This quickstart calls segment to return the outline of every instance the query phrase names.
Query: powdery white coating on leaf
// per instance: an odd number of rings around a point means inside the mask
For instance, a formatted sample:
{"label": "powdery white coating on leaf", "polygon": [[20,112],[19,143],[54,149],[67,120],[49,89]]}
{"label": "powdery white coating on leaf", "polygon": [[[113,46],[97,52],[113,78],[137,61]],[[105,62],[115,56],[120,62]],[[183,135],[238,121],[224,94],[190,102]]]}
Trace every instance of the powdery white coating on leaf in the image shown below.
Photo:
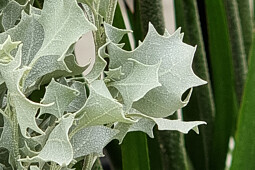
{"label": "powdery white coating on leaf", "polygon": [[158,70],[160,66],[160,63],[153,65],[146,65],[132,59],[129,59],[130,62],[132,66],[131,67],[131,71],[128,75],[128,76],[123,79],[108,84],[108,86],[112,86],[119,90],[122,96],[125,105],[127,110],[129,110],[132,106],[133,102],[137,101],[143,97],[147,92],[156,87],[161,86],[161,85],[158,80]]}
{"label": "powdery white coating on leaf", "polygon": [[3,116],[4,124],[3,131],[0,137],[0,148],[6,148],[9,152],[9,157],[13,158],[14,154],[14,150],[13,143],[14,142],[12,134],[13,134],[12,125],[10,121],[11,120],[8,120],[5,116],[4,114]]}
{"label": "powdery white coating on leaf", "polygon": [[202,121],[195,121],[187,122],[180,120],[172,120],[160,118],[152,118],[150,119],[154,120],[157,125],[159,130],[175,130],[186,134],[192,129],[197,133],[199,133],[197,126],[199,125],[206,124],[206,122]]}
{"label": "powdery white coating on leaf", "polygon": [[155,122],[153,120],[145,118],[138,118],[136,123],[130,124],[120,122],[118,123],[114,126],[114,129],[116,129],[120,131],[114,138],[118,140],[119,140],[119,144],[121,144],[124,138],[128,132],[139,131],[141,131],[145,133],[150,137],[152,138],[154,137],[153,132],[153,127],[155,126]]}
{"label": "powdery white coating on leaf", "polygon": [[121,122],[132,123],[132,121],[124,116],[122,105],[113,99],[107,88],[102,80],[96,80],[91,84],[90,89],[90,94],[84,106],[78,111],[77,110],[77,115],[82,116],[82,118],[80,119],[78,124],[75,129],[79,130],[85,127],[99,125],[103,125],[109,123],[117,122]]}
{"label": "powdery white coating on leaf", "polygon": [[24,146],[19,148],[20,151],[25,155],[29,157],[32,157],[37,155],[38,153],[39,152],[32,151],[27,144],[26,140],[25,142],[24,140]]}
{"label": "powdery white coating on leaf", "polygon": [[0,34],[0,42],[3,43],[6,39],[9,34],[14,41],[20,41],[23,43],[22,54],[22,66],[24,65],[28,66],[30,63],[34,58],[39,49],[40,49],[43,42],[44,36],[44,30],[41,24],[36,20],[35,15],[27,15],[23,10],[21,20],[18,25]]}
{"label": "powdery white coating on leaf", "polygon": [[39,21],[42,25],[44,29],[45,33],[45,37],[42,46],[37,55],[39,57],[43,55],[57,55],[62,56],[66,52],[70,45],[77,41],[81,36],[89,31],[96,30],[95,26],[87,20],[82,10],[78,5],[76,1],[72,0],[46,0],[44,4]]}
{"label": "powdery white coating on leaf", "polygon": [[91,127],[85,128],[77,132],[71,139],[72,146],[74,151],[74,158],[77,158],[94,153],[99,156],[103,156],[103,149],[113,138],[119,131],[114,129],[109,128],[104,126],[93,126]]}
{"label": "powdery white coating on leaf", "polygon": [[103,58],[107,56],[105,52],[105,47],[106,49],[107,44],[106,44],[102,46],[98,49],[98,55],[96,55],[95,60],[95,62],[92,69],[85,77],[85,79],[86,79],[88,83],[90,83],[97,79],[99,77],[100,77],[105,68],[107,64],[107,63]]}
{"label": "powdery white coating on leaf", "polygon": [[20,82],[21,78],[24,73],[28,68],[24,68],[20,69],[22,52],[21,49],[22,49],[22,45],[20,45],[16,54],[16,56],[14,60],[7,64],[0,64],[0,72],[5,82],[9,92],[11,102],[14,106],[17,117],[21,132],[24,137],[29,137],[26,132],[28,127],[35,131],[41,134],[43,134],[43,132],[37,125],[35,121],[35,115],[38,109],[42,107],[46,107],[46,105],[42,105],[38,103],[33,102],[27,99],[20,89]]}
{"label": "powdery white coating on leaf", "polygon": [[57,118],[61,118],[66,110],[67,110],[68,106],[74,99],[78,94],[79,92],[67,86],[61,85],[63,84],[57,83],[53,78],[52,80],[48,86],[46,87],[46,91],[41,103],[45,104],[54,103],[51,106],[43,108],[40,111],[40,113],[38,117],[44,113],[48,113],[53,115],[57,117]]}
{"label": "powdery white coating on leaf", "polygon": [[155,122],[158,126],[158,130],[174,130],[178,131],[182,133],[188,133],[191,129],[195,131],[197,133],[199,133],[198,129],[198,125],[206,124],[206,122],[202,121],[190,121],[188,122],[180,120],[173,120],[161,118],[156,118],[149,116],[143,114],[136,111],[136,113],[132,113],[128,115],[134,117],[140,117],[146,119],[148,119]]}
{"label": "powdery white coating on leaf", "polygon": [[[89,31],[95,30],[97,28],[87,20],[82,10],[78,5],[76,1],[70,0],[47,0],[45,2],[40,16],[33,14],[38,21],[42,26],[44,31],[44,38],[40,48],[36,55],[33,59],[29,65],[32,69],[26,76],[24,87],[26,89],[31,86],[36,85],[35,82],[39,80],[40,77],[46,74],[51,73],[57,70],[71,72],[64,63],[65,55],[71,45],[75,43],[81,36]],[[56,59],[52,62],[44,59],[48,56],[55,56]],[[42,72],[38,72],[37,70],[42,70]],[[44,57],[43,61],[42,61],[41,57]],[[58,67],[63,66],[60,68]]]}
{"label": "powdery white coating on leaf", "polygon": [[10,53],[11,53],[12,50],[16,49],[21,42],[13,42],[12,43],[11,38],[8,34],[8,36],[6,40],[3,44],[0,44],[0,63],[5,64],[7,64],[13,60],[13,58]]}
{"label": "powdery white coating on leaf", "polygon": [[85,86],[83,83],[75,81],[71,86],[71,88],[72,88],[78,91],[79,93],[79,95],[68,105],[67,112],[75,112],[82,108],[82,107],[85,103],[87,99],[87,96]]}
{"label": "powdery white coating on leaf", "polygon": [[39,58],[33,66],[25,80],[24,86],[24,90],[25,89],[31,85],[39,80],[40,78],[48,73],[51,73],[57,70],[59,71],[70,72],[71,72],[68,68],[63,60],[58,61],[59,57],[60,56],[54,55],[46,55],[48,56],[43,56]]}
{"label": "powdery white coating on leaf", "polygon": [[63,116],[60,121],[59,123],[54,129],[49,136],[49,138],[46,143],[42,150],[40,151],[39,155],[32,159],[38,158],[43,160],[46,161],[53,161],[57,163],[62,166],[67,165],[72,161],[73,157],[73,152],[71,144],[68,137],[68,132],[70,127],[71,127],[74,120],[74,114],[68,114],[64,116]]}
{"label": "powdery white coating on leaf", "polygon": [[120,67],[113,69],[109,69],[109,71],[105,71],[105,73],[107,76],[105,80],[105,81],[109,81],[114,80],[112,81],[120,80],[121,77],[124,76],[124,73],[121,72],[121,67]]}
{"label": "powdery white coating on leaf", "polygon": [[132,33],[132,31],[124,29],[119,29],[115,27],[113,27],[109,24],[104,22],[104,26],[107,38],[114,43],[119,43],[121,39],[122,39],[124,35],[128,33]]}
{"label": "powdery white coating on leaf", "polygon": [[21,11],[25,8],[28,3],[24,5],[22,5],[15,1],[9,1],[9,2],[2,12],[1,20],[2,28],[3,26],[4,30],[7,30],[15,26],[16,22],[20,17],[21,15]]}
{"label": "powdery white coating on leaf", "polygon": [[153,65],[162,62],[159,69],[159,82],[163,85],[151,90],[142,98],[138,101],[133,103],[133,107],[144,114],[154,117],[165,117],[171,115],[175,111],[180,108],[181,108],[187,104],[189,96],[188,95],[187,100],[183,101],[180,99],[184,92],[190,88],[201,85],[207,83],[195,75],[191,67],[194,54],[196,48],[182,42],[182,36],[178,31],[170,36],[162,36],[157,33],[154,27],[150,23],[148,33],[144,41],[139,47],[132,51],[126,51],[120,48],[114,43],[110,43],[107,47],[109,55],[110,61],[109,68],[112,69],[122,66],[122,72],[127,76],[130,72],[130,67],[127,63],[130,58],[134,59],[144,64]]}

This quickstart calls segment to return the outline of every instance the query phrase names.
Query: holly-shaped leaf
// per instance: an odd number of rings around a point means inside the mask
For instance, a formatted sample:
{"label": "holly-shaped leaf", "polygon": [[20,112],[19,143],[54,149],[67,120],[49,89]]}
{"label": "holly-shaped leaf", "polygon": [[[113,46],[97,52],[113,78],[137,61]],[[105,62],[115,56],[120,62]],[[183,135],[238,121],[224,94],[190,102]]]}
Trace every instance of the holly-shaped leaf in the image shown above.
{"label": "holly-shaped leaf", "polygon": [[13,42],[12,43],[11,38],[12,37],[8,36],[6,41],[2,44],[0,46],[0,63],[4,64],[8,64],[9,62],[13,60],[13,58],[10,53],[12,50],[16,49],[21,42]]}
{"label": "holly-shaped leaf", "polygon": [[114,138],[118,140],[119,142],[119,144],[121,144],[124,138],[128,132],[139,131],[141,131],[145,133],[150,137],[152,138],[154,137],[153,133],[153,129],[155,125],[155,122],[153,120],[141,117],[140,118],[136,118],[137,122],[133,123],[134,124],[129,124],[120,122],[115,124],[114,129],[120,130],[119,131],[119,132]]}
{"label": "holly-shaped leaf", "polygon": [[24,65],[28,66],[34,58],[36,54],[41,47],[44,39],[44,30],[42,26],[37,20],[35,16],[36,15],[30,15],[26,14],[23,10],[21,20],[18,25],[0,34],[0,43],[3,43],[6,39],[8,35],[12,38],[13,41],[20,41],[23,43],[22,54],[22,61],[21,65],[23,66]]}
{"label": "holly-shaped leaf", "polygon": [[19,19],[21,15],[21,11],[25,9],[28,6],[30,1],[28,1],[24,4],[20,4],[17,2],[13,0],[11,1],[9,1],[7,5],[5,7],[2,12],[2,16],[0,16],[1,20],[1,24],[3,28],[5,31],[15,26],[16,23]]}
{"label": "holly-shaped leaf", "polygon": [[84,34],[89,31],[95,30],[97,28],[87,20],[82,10],[78,5],[76,1],[70,0],[48,0],[44,2],[44,3],[40,18],[38,20],[42,25],[44,29],[45,33],[44,40],[42,46],[36,56],[37,57],[48,55],[57,55],[62,56],[74,42],[75,42]]}
{"label": "holly-shaped leaf", "polygon": [[76,81],[71,85],[71,89],[72,88],[78,91],[79,93],[79,95],[68,105],[67,112],[75,112],[81,109],[85,103],[87,99],[87,96],[85,86],[83,83]]}
{"label": "holly-shaped leaf", "polygon": [[109,69],[109,71],[105,71],[105,73],[107,76],[105,80],[106,82],[109,81],[113,81],[120,80],[121,77],[124,76],[124,73],[121,72],[121,67],[120,67],[113,69]]}
{"label": "holly-shaped leaf", "polygon": [[69,164],[72,161],[73,157],[73,152],[71,144],[69,140],[68,133],[69,130],[73,123],[75,115],[70,113],[69,113],[65,115],[59,120],[59,123],[53,130],[49,136],[49,137],[45,145],[42,150],[41,150],[37,156],[30,158],[26,157],[28,158],[21,159],[22,162],[28,162],[32,163],[33,162],[42,161],[46,162],[51,161],[58,163],[61,166],[65,166]]}
{"label": "holly-shaped leaf", "polygon": [[132,123],[131,119],[126,118],[123,112],[123,108],[122,105],[113,99],[106,86],[102,80],[95,80],[90,86],[90,94],[84,106],[78,111],[77,110],[77,115],[82,116],[82,117],[79,121],[78,125],[75,127],[75,131],[78,131],[86,127],[98,125],[103,125],[109,123],[117,122],[121,122]]}
{"label": "holly-shaped leaf", "polygon": [[160,64],[161,63],[159,63],[155,65],[146,65],[132,59],[129,59],[130,63],[127,62],[126,64],[131,64],[131,73],[129,73],[127,77],[118,81],[113,82],[108,84],[108,86],[112,86],[119,90],[122,96],[125,105],[127,110],[131,108],[133,103],[133,102],[137,101],[143,97],[147,92],[156,87],[161,86],[161,85],[158,80],[158,71]]}
{"label": "holly-shaped leaf", "polygon": [[182,36],[179,31],[176,32],[172,35],[162,36],[157,33],[154,27],[150,23],[148,33],[141,45],[132,51],[126,51],[122,49],[114,43],[110,43],[107,47],[110,60],[109,68],[112,69],[122,67],[122,72],[127,76],[130,72],[130,66],[126,66],[130,59],[130,58],[147,65],[154,65],[161,62],[158,73],[159,77],[159,82],[162,86],[152,89],[141,99],[133,103],[133,107],[144,114],[154,117],[165,117],[170,115],[178,109],[186,105],[190,96],[189,94],[183,102],[181,99],[183,93],[190,88],[207,83],[195,75],[191,67],[194,54],[196,48],[182,42]]}
{"label": "holly-shaped leaf", "polygon": [[53,115],[57,117],[57,118],[61,118],[66,110],[67,110],[68,106],[75,98],[78,94],[79,92],[69,87],[56,82],[53,78],[52,80],[48,86],[46,87],[46,91],[43,99],[42,99],[41,103],[46,104],[53,103],[51,106],[47,107],[41,109],[40,112],[39,116],[43,114],[44,113],[48,113]]}
{"label": "holly-shaped leaf", "polygon": [[[0,62],[0,72],[8,90],[9,95],[10,99],[10,103],[13,108],[19,124],[21,132],[24,137],[30,137],[27,133],[27,128],[29,128],[41,134],[45,133],[37,126],[37,125],[35,121],[35,113],[36,115],[38,109],[44,107],[46,107],[46,105],[42,105],[38,103],[33,102],[27,99],[20,89],[20,83],[22,76],[29,68],[25,67],[21,68],[19,68],[21,64],[22,49],[22,45],[20,45],[17,52],[15,57],[12,61],[7,64],[1,64]],[[9,41],[8,38],[7,41]]]}
{"label": "holly-shaped leaf", "polygon": [[83,129],[76,133],[74,134],[76,135],[72,136],[71,141],[74,152],[74,158],[77,158],[94,153],[95,154],[99,156],[103,156],[103,149],[113,138],[119,131],[118,130],[109,128],[105,126],[91,126],[93,127],[88,127]]}
{"label": "holly-shaped leaf", "polygon": [[54,129],[49,136],[49,138],[46,143],[46,144],[40,153],[39,152],[38,158],[39,158],[46,161],[53,161],[57,163],[62,166],[63,165],[67,165],[72,161],[73,157],[73,152],[71,144],[68,137],[68,132],[70,127],[71,127],[74,120],[74,114],[66,114],[68,115],[64,115],[60,121],[60,122]]}

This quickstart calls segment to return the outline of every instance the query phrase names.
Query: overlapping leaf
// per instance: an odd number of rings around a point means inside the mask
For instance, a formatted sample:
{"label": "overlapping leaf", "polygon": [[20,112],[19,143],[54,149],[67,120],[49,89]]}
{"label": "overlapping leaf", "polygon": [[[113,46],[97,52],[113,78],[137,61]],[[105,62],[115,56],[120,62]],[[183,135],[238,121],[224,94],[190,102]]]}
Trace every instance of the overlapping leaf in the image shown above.
{"label": "overlapping leaf", "polygon": [[[43,134],[43,132],[37,125],[35,121],[35,115],[38,109],[45,106],[42,105],[38,103],[33,102],[27,99],[24,95],[20,90],[20,83],[22,76],[24,73],[29,68],[24,68],[20,69],[22,52],[21,49],[22,49],[22,45],[20,45],[17,52],[15,57],[12,61],[7,64],[4,64],[0,63],[0,72],[4,81],[6,84],[10,98],[11,103],[15,109],[15,114],[16,112],[18,122],[20,126],[21,132],[23,136],[28,136],[26,132],[28,127],[29,128],[39,133]],[[9,41],[7,38],[6,42]]]}
{"label": "overlapping leaf", "polygon": [[67,112],[75,112],[81,109],[85,103],[87,99],[87,96],[85,86],[83,83],[79,82],[75,81],[77,82],[75,82],[71,85],[71,89],[72,88],[76,90],[79,92],[79,95],[68,105]]}
{"label": "overlapping leaf", "polygon": [[12,126],[11,122],[3,115],[4,124],[3,131],[0,137],[0,148],[4,148],[8,149],[9,153],[9,164],[11,164],[13,168],[14,166],[15,168],[15,165],[13,161],[10,160],[13,160],[14,156],[14,148],[13,146],[15,141],[13,139],[12,132],[13,134]]}
{"label": "overlapping leaf", "polygon": [[54,129],[49,136],[49,138],[43,148],[37,156],[30,158],[26,158],[21,160],[24,162],[29,162],[38,161],[42,160],[46,162],[49,161],[53,161],[57,163],[62,166],[68,165],[72,160],[73,158],[73,152],[71,144],[68,137],[68,132],[73,123],[75,114],[68,114],[63,116],[60,121],[59,123]]}
{"label": "overlapping leaf", "polygon": [[1,23],[3,30],[7,30],[15,26],[16,22],[20,19],[21,13],[21,11],[25,9],[29,4],[29,1],[28,1],[24,4],[20,4],[17,2],[13,0],[11,1],[9,1],[7,5],[4,8],[2,12],[2,15],[0,15]]}
{"label": "overlapping leaf", "polygon": [[[183,93],[190,88],[204,84],[206,82],[197,77],[193,72],[191,65],[195,50],[195,47],[190,46],[182,42],[183,35],[178,31],[173,34],[174,35],[161,36],[157,33],[154,27],[150,23],[148,34],[142,44],[137,48],[131,52],[123,50],[114,43],[110,43],[107,47],[110,60],[109,68],[112,69],[122,67],[122,72],[126,75],[128,75],[132,69],[128,63],[130,58],[138,61],[141,63],[148,65],[153,65],[157,64],[161,61],[159,69],[159,82],[163,85],[151,90],[142,98],[133,104],[133,107],[144,114],[154,117],[165,117],[172,114],[173,112],[187,104],[190,95],[189,94],[183,102],[181,99]],[[145,78],[149,75],[144,74]]]}
{"label": "overlapping leaf", "polygon": [[68,106],[74,99],[78,94],[78,91],[67,86],[62,85],[59,83],[57,83],[53,78],[52,80],[48,86],[47,85],[45,95],[41,102],[44,104],[54,103],[51,106],[47,107],[41,109],[40,112],[39,116],[43,114],[44,113],[49,113],[57,117],[57,118],[61,118],[66,110],[67,110]]}
{"label": "overlapping leaf", "polygon": [[105,85],[103,81],[97,80],[99,81],[94,81],[91,85],[90,91],[90,95],[85,104],[78,112],[78,114],[84,114],[77,127],[77,128],[82,127],[98,125],[101,125],[118,121],[122,122],[131,123],[132,121],[124,116],[122,105],[113,99],[111,95]]}
{"label": "overlapping leaf", "polygon": [[13,28],[6,31],[0,34],[0,43],[3,43],[6,39],[8,35],[12,38],[13,41],[20,41],[23,43],[22,56],[22,66],[25,65],[29,65],[31,61],[32,61],[39,49],[40,49],[44,39],[44,30],[42,26],[37,20],[35,16],[36,15],[29,15],[22,11],[22,15],[21,20],[18,25],[17,25]]}
{"label": "overlapping leaf", "polygon": [[2,44],[0,46],[0,63],[5,64],[7,64],[13,60],[13,57],[11,55],[11,51],[17,48],[20,43],[21,42],[12,42],[10,36],[8,36],[7,40]]}
{"label": "overlapping leaf", "polygon": [[198,129],[198,125],[206,124],[206,122],[202,121],[193,121],[187,122],[180,120],[173,120],[161,118],[156,118],[152,117],[142,114],[137,111],[134,111],[134,113],[130,113],[129,112],[128,117],[132,117],[137,120],[135,123],[131,124],[123,123],[121,122],[116,124],[114,128],[120,131],[115,137],[115,139],[118,139],[120,144],[121,143],[123,139],[128,132],[137,131],[141,131],[148,134],[152,139],[153,137],[153,129],[156,124],[158,126],[158,130],[171,130],[178,131],[183,133],[187,133],[191,130],[193,130],[197,133],[199,133]]}
{"label": "overlapping leaf", "polygon": [[[92,30],[95,30],[95,27],[87,20],[82,11],[75,1],[49,0],[45,1],[43,10],[38,13],[32,8],[31,15],[28,15],[23,11],[22,16],[20,23],[13,28],[1,34],[0,35],[0,42],[3,43],[8,34],[16,41],[22,41],[23,44],[22,65],[28,65],[32,68],[27,74],[26,78],[24,82],[24,89],[31,86],[36,85],[35,82],[40,80],[41,76],[53,72],[57,70],[61,70],[66,72],[70,72],[74,70],[69,70],[65,63],[65,54],[71,45],[74,43],[85,33]],[[41,70],[39,73],[38,69]]]}
{"label": "overlapping leaf", "polygon": [[113,99],[107,88],[102,80],[96,80],[91,84],[90,89],[90,94],[85,104],[77,113],[77,115],[81,115],[82,117],[79,121],[79,122],[75,129],[77,131],[84,128],[85,127],[91,126],[109,124],[107,123],[121,122],[132,123],[132,121],[124,116],[122,105]]}
{"label": "overlapping leaf", "polygon": [[[38,58],[40,59],[41,56],[55,55],[59,58],[54,62],[56,66],[58,62],[64,63],[65,54],[71,45],[77,41],[82,35],[89,31],[96,29],[94,25],[89,22],[85,17],[82,10],[78,5],[76,1],[51,0],[47,0],[49,1],[45,1],[43,9],[40,16],[38,20],[41,24],[45,32],[43,44],[42,45],[32,62],[32,64],[36,63]],[[36,76],[36,71],[31,70],[26,80],[25,87],[30,86],[34,80],[39,79],[37,78],[41,76]],[[46,66],[53,62],[42,62],[37,65]],[[54,67],[46,67],[51,69],[52,73]],[[69,70],[66,68],[67,72]]]}
{"label": "overlapping leaf", "polygon": [[78,158],[82,156],[88,155],[92,153],[99,155],[97,156],[102,156],[103,154],[103,149],[113,138],[119,131],[115,129],[113,129],[103,126],[91,126],[93,127],[88,127],[81,130],[74,135],[71,140],[72,145],[74,153],[74,158]]}
{"label": "overlapping leaf", "polygon": [[[114,82],[107,85],[112,86],[119,90],[121,94],[124,101],[124,103],[127,108],[127,110],[131,108],[133,103],[133,102],[137,101],[143,97],[147,92],[156,87],[161,86],[161,85],[158,80],[158,71],[160,64],[160,63],[153,65],[146,65],[132,59],[129,59],[130,63],[127,62],[126,65],[131,64],[131,73],[129,73],[127,77],[118,81]],[[148,75],[150,76],[145,76]]]}

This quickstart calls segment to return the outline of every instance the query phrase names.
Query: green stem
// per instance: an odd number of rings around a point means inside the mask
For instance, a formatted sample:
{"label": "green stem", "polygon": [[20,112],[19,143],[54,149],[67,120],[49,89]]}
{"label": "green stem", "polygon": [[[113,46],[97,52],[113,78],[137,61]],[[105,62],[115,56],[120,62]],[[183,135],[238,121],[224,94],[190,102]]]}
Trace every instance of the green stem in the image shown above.
{"label": "green stem", "polygon": [[82,170],[91,170],[95,161],[96,161],[97,156],[93,155],[95,154],[91,154],[86,156],[85,157]]}
{"label": "green stem", "polygon": [[94,164],[92,168],[92,170],[103,170],[103,167],[102,166],[99,158],[97,158],[95,163]]}
{"label": "green stem", "polygon": [[[13,144],[12,142],[13,148],[13,153],[16,166],[19,167],[19,164],[18,159],[20,158],[19,149],[19,130],[17,118],[16,111],[12,109],[10,105],[8,104],[7,107],[8,116],[11,118],[12,122],[12,130],[13,134],[12,132]],[[7,94],[9,102],[8,103],[11,103],[9,94]]]}

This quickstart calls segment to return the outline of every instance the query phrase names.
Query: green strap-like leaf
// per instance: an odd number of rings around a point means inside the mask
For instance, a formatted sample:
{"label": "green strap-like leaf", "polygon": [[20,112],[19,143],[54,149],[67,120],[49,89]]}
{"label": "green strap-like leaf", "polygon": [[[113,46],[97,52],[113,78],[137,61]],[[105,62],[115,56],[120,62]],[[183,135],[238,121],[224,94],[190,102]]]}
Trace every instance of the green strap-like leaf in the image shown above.
{"label": "green strap-like leaf", "polygon": [[[192,132],[186,135],[185,136],[185,144],[187,152],[194,168],[194,169],[198,169],[209,170],[209,161],[212,142],[213,130],[213,125],[215,113],[215,108],[213,94],[210,79],[209,72],[202,33],[200,19],[199,13],[196,1],[190,0],[179,0],[175,2],[175,7],[176,23],[177,27],[181,27],[184,32],[185,32],[184,41],[185,42],[192,45],[197,45],[197,49],[194,58],[192,67],[195,73],[200,77],[209,83],[199,88],[194,88],[193,92],[188,105],[183,108],[183,117],[185,121],[200,120],[206,121],[207,125],[200,128],[200,134],[198,135]],[[178,147],[183,147],[178,141],[184,141],[184,136],[175,132],[166,132],[173,136],[178,136],[180,140],[173,140],[169,146],[175,148],[173,145],[174,141],[176,142]],[[183,154],[183,160],[185,160],[186,154]],[[164,136],[162,138],[168,139],[170,137]],[[183,150],[182,148],[178,150]],[[186,166],[186,163],[183,165]]]}
{"label": "green strap-like leaf", "polygon": [[225,169],[225,161],[228,149],[229,139],[230,135],[232,135],[233,129],[235,125],[234,119],[237,114],[237,100],[235,92],[234,83],[234,75],[232,58],[231,49],[230,45],[228,31],[226,14],[224,8],[223,1],[219,0],[205,0],[205,5],[207,21],[209,50],[212,75],[212,84],[214,93],[215,105],[215,117],[213,137],[213,142],[211,150],[212,152],[210,158],[210,169]]}
{"label": "green strap-like leaf", "polygon": [[146,135],[145,135],[141,132],[132,132],[128,134],[127,134],[121,146],[122,156],[122,160],[123,170],[128,170],[132,169],[141,170],[150,170],[150,164],[148,154],[148,148],[146,147],[140,147],[143,146],[147,146],[147,140]]}
{"label": "green strap-like leaf", "polygon": [[241,27],[243,38],[243,39],[247,61],[248,63],[248,57],[249,55],[252,42],[252,29],[253,27],[252,22],[251,9],[252,5],[250,5],[250,1],[248,0],[237,0],[239,13],[241,23]]}
{"label": "green strap-like leaf", "polygon": [[242,94],[245,81],[247,72],[247,60],[243,38],[241,22],[238,7],[237,0],[224,0],[225,9],[227,17],[228,29],[230,40],[232,53],[234,68],[235,82],[235,86],[238,102],[240,104],[242,98]]}
{"label": "green strap-like leaf", "polygon": [[241,106],[240,111],[238,122],[238,125],[235,138],[235,148],[234,148],[232,164],[230,169],[232,170],[247,169],[255,169],[255,164],[251,160],[255,155],[255,139],[254,130],[255,126],[254,121],[255,117],[254,112],[255,114],[255,104],[254,106],[255,99],[254,97],[255,91],[254,85],[255,83],[255,37],[253,34],[253,43],[251,49],[252,50],[249,57],[249,70],[245,86],[244,94]]}

